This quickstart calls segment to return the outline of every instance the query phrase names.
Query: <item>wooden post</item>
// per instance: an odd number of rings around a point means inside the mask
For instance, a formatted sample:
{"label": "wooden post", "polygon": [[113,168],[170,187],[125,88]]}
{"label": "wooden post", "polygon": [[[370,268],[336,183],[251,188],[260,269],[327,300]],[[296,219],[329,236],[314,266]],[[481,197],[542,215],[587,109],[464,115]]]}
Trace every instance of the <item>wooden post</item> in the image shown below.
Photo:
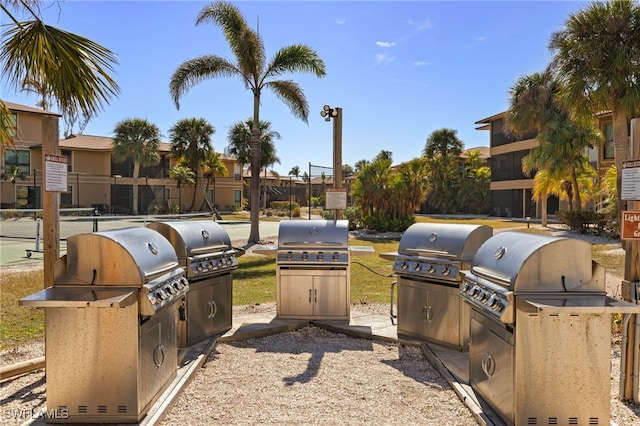
{"label": "wooden post", "polygon": [[[621,393],[620,398],[624,400],[633,400],[634,389],[633,388],[633,373],[634,367],[640,361],[633,356],[637,351],[633,350],[640,342],[635,341],[636,320],[637,315],[633,314],[630,319],[627,334],[627,344],[622,350],[626,352],[625,374],[624,389],[621,389]],[[625,269],[622,295],[625,300],[632,301],[630,297],[631,291],[630,292],[631,282],[640,280],[640,240],[622,240],[622,245],[625,250]],[[631,120],[631,136],[630,147],[631,159],[635,159],[640,158],[640,118],[635,118]],[[628,201],[627,205],[629,210],[634,211],[640,210],[640,201]],[[620,211],[620,223],[622,227],[622,214]],[[618,174],[621,175],[622,171],[618,170]]]}
{"label": "wooden post", "polygon": [[43,250],[44,264],[44,288],[52,286],[54,282],[54,265],[60,254],[59,246],[60,237],[59,228],[59,213],[60,195],[58,192],[46,191],[46,154],[52,154],[59,155],[58,138],[58,116],[50,115],[44,119],[43,134],[42,166],[43,174],[42,190],[43,204],[43,240],[44,246]]}

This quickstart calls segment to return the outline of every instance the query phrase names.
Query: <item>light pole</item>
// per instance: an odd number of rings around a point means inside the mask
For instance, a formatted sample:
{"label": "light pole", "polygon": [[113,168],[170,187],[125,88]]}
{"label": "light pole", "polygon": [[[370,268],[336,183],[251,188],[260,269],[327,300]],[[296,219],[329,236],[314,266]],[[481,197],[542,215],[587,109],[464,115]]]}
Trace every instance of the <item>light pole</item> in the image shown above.
{"label": "light pole", "polygon": [[[328,105],[324,105],[320,114],[326,121],[330,121],[333,117],[333,150],[334,188],[338,189],[342,189],[342,108],[338,107],[332,108]],[[336,220],[342,219],[342,209],[336,209]]]}

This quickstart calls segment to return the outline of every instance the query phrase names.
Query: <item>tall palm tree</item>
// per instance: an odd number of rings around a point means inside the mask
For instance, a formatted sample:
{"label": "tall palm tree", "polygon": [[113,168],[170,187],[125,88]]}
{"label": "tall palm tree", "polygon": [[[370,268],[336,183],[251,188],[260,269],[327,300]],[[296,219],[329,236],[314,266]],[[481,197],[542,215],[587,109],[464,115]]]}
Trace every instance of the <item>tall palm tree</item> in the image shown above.
{"label": "tall palm tree", "polygon": [[[588,4],[585,9],[570,14],[561,30],[552,35],[549,46],[553,53],[551,68],[562,87],[560,94],[563,101],[574,108],[581,117],[590,119],[602,111],[610,110],[613,118],[613,133],[616,170],[622,170],[622,162],[629,158],[629,142],[627,130],[627,119],[640,111],[640,80],[638,76],[638,65],[640,58],[640,5],[635,0],[612,0],[610,1],[595,1]],[[618,189],[621,184],[621,176],[618,176]]]}
{"label": "tall palm tree", "polygon": [[177,211],[181,213],[182,207],[181,197],[182,195],[182,186],[186,184],[192,184],[196,182],[196,174],[187,166],[183,164],[178,164],[169,170],[169,177],[177,181],[177,187],[179,195]]}
{"label": "tall palm tree", "polygon": [[158,164],[160,157],[158,153],[160,132],[157,126],[144,119],[136,118],[122,120],[116,124],[114,131],[113,146],[113,157],[115,162],[122,162],[132,159],[133,163],[133,214],[138,215],[138,183],[140,167]]}
{"label": "tall palm tree", "polygon": [[[85,116],[92,116],[101,110],[105,103],[108,104],[111,97],[119,94],[120,89],[109,73],[113,71],[113,65],[117,64],[117,56],[108,49],[83,37],[46,24],[39,17],[38,2],[19,0],[12,3],[32,16],[31,20],[20,22],[10,13],[4,2],[0,3],[0,10],[6,14],[12,22],[8,24],[1,37],[0,54],[1,73],[11,88],[20,89],[24,81],[40,82],[43,86],[43,93],[48,93],[54,98],[63,115],[70,110],[79,111]],[[12,143],[12,136],[3,128],[0,138],[0,145],[7,146]],[[6,114],[10,114],[4,103],[0,100],[0,112],[3,124],[7,121]]]}
{"label": "tall palm tree", "polygon": [[262,89],[270,89],[287,105],[294,116],[301,119],[306,123],[308,121],[309,109],[305,95],[300,86],[292,80],[280,80],[282,74],[293,72],[310,72],[321,78],[326,74],[324,62],[312,48],[302,44],[292,45],[279,49],[267,63],[263,41],[258,33],[249,26],[237,7],[229,2],[215,2],[202,9],[196,20],[196,25],[203,23],[213,23],[221,28],[235,58],[235,62],[214,54],[199,57],[188,61],[180,65],[171,78],[170,91],[176,107],[179,108],[179,100],[188,90],[205,79],[219,77],[239,77],[253,93],[253,125],[251,137],[251,228],[248,243],[255,243],[259,242],[259,174],[261,166],[260,155],[260,109]]}
{"label": "tall palm tree", "polygon": [[[177,158],[184,158],[188,166],[196,175],[196,187],[200,187],[206,200],[206,194],[204,188],[202,166],[208,155],[212,150],[211,136],[215,133],[215,128],[206,120],[202,118],[186,118],[178,121],[169,131],[172,155]],[[188,210],[190,211],[194,208],[196,196],[196,190],[194,189],[191,205]]]}
{"label": "tall palm tree", "polygon": [[213,193],[213,199],[209,206],[213,212],[216,210],[215,193],[215,179],[216,175],[223,176],[228,173],[228,169],[222,161],[219,153],[211,150],[207,155],[205,160],[203,163],[203,177],[206,178],[205,197],[201,209],[204,208],[204,204],[210,202],[206,196],[208,190],[211,183],[213,183],[214,188]]}

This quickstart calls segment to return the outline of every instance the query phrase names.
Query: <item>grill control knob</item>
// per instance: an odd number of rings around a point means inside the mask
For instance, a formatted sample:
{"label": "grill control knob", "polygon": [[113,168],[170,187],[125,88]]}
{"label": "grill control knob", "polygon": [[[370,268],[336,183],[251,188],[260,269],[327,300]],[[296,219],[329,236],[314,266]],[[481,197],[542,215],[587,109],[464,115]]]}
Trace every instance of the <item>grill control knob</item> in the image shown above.
{"label": "grill control knob", "polygon": [[324,254],[321,252],[319,252],[316,257],[317,257],[317,260],[323,260],[324,258]]}
{"label": "grill control knob", "polygon": [[212,260],[208,262],[208,268],[209,270],[213,270],[215,267],[215,260]]}
{"label": "grill control knob", "polygon": [[428,265],[426,268],[429,273],[433,273],[435,271],[435,267],[432,265]]}
{"label": "grill control knob", "polygon": [[493,309],[499,312],[503,310],[504,307],[500,300],[496,298],[491,306]]}
{"label": "grill control knob", "polygon": [[164,299],[164,294],[163,296],[162,292],[158,291],[157,293],[156,291],[156,298],[161,301]]}
{"label": "grill control knob", "polygon": [[197,269],[200,273],[201,272],[205,269],[205,266],[201,263],[199,263],[197,267]]}
{"label": "grill control knob", "polygon": [[301,256],[302,260],[307,260],[309,256],[310,255],[306,252],[303,252]]}
{"label": "grill control knob", "polygon": [[401,268],[401,269],[405,270],[408,269],[408,265],[407,262],[403,261],[400,266]]}
{"label": "grill control knob", "polygon": [[475,286],[469,290],[469,295],[473,297],[475,297],[475,296],[479,291],[480,290],[479,287]]}
{"label": "grill control knob", "polygon": [[466,283],[463,283],[461,290],[465,293],[469,293],[470,287],[469,283],[465,282]]}
{"label": "grill control knob", "polygon": [[422,265],[420,263],[416,263],[414,266],[414,271],[420,271],[422,269]]}
{"label": "grill control knob", "polygon": [[488,301],[489,297],[488,293],[484,292],[480,295],[479,299],[484,305],[488,304]]}
{"label": "grill control knob", "polygon": [[340,254],[338,252],[334,252],[332,257],[334,261],[339,261],[340,259]]}
{"label": "grill control knob", "polygon": [[286,260],[291,260],[293,257],[293,253],[291,252],[287,252],[285,256]]}
{"label": "grill control knob", "polygon": [[442,268],[442,273],[444,276],[448,276],[451,272],[449,268],[445,266],[445,267]]}

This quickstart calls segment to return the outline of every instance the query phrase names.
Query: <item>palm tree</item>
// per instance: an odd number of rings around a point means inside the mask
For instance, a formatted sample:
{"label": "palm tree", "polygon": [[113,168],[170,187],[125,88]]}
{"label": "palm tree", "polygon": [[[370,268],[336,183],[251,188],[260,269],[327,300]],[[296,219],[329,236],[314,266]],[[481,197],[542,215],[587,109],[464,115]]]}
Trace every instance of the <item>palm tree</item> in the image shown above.
{"label": "palm tree", "polygon": [[182,206],[181,202],[182,186],[185,184],[191,184],[195,183],[195,179],[196,175],[188,166],[182,164],[178,164],[169,170],[169,178],[176,180],[179,195],[178,206],[177,208],[178,212],[181,212]]}
{"label": "palm tree", "polygon": [[228,170],[224,163],[221,161],[220,154],[211,150],[207,155],[205,160],[203,163],[203,177],[207,179],[205,191],[205,197],[201,209],[204,208],[204,204],[210,202],[206,196],[206,192],[208,191],[209,187],[212,182],[214,187],[212,204],[209,205],[212,211],[216,211],[215,194],[216,189],[215,186],[215,179],[216,175],[223,176],[227,174]]}
{"label": "palm tree", "polygon": [[[196,173],[196,186],[200,187],[206,200],[206,194],[203,183],[202,165],[206,160],[208,155],[212,150],[211,137],[215,132],[215,127],[202,118],[190,118],[179,120],[169,131],[170,139],[172,146],[172,155],[177,158],[184,158],[190,169]],[[192,210],[195,204],[196,190],[194,190],[191,205],[188,211]]]}
{"label": "palm tree", "polygon": [[113,159],[117,162],[122,162],[132,159],[134,167],[133,170],[133,214],[138,215],[138,182],[140,167],[158,164],[160,157],[158,153],[159,141],[160,133],[158,127],[145,119],[138,118],[124,119],[117,123],[114,130],[113,147]]}
{"label": "palm tree", "polygon": [[[47,25],[40,19],[37,2],[19,0],[12,3],[21,7],[32,16],[31,20],[20,22],[11,15],[4,2],[0,3],[0,8],[12,21],[2,35],[2,43],[0,51],[1,74],[7,78],[9,86],[19,90],[26,80],[43,84],[42,93],[50,94],[56,101],[63,115],[69,110],[79,111],[85,116],[92,116],[99,112],[111,96],[115,96],[121,91],[109,74],[117,62],[117,56],[108,49],[81,36]],[[0,145],[6,147],[12,143],[13,137],[3,126],[0,138]],[[4,103],[0,100],[0,116],[3,124],[7,122],[6,114],[10,114]]]}
{"label": "palm tree", "polygon": [[459,200],[456,194],[459,192],[459,161],[463,148],[463,143],[457,136],[455,130],[443,128],[439,130],[434,131],[428,138],[422,155],[429,164],[429,181],[432,187],[432,191],[430,195],[430,201],[434,206],[444,213],[455,213],[459,208]]}
{"label": "palm tree", "polygon": [[297,166],[293,166],[291,170],[289,171],[288,175],[291,176],[295,176],[296,178],[296,180],[298,180],[300,175],[300,168]]}
{"label": "palm tree", "polygon": [[[14,196],[14,201],[16,196],[16,189],[15,187],[17,179],[24,181],[27,175],[21,172],[19,167],[15,165],[12,165],[9,170],[9,172],[2,172],[1,178],[8,181],[12,184]],[[13,207],[16,207],[15,202]]]}
{"label": "palm tree", "polygon": [[[225,150],[227,154],[235,156],[242,167],[250,161],[251,141],[251,130],[253,127],[253,123],[251,119],[247,119],[245,122],[239,121],[233,124],[228,132],[228,136],[229,144]],[[264,195],[264,208],[266,213],[266,177],[267,167],[276,163],[280,164],[280,159],[276,156],[275,139],[280,139],[281,135],[276,131],[271,129],[271,122],[263,120],[259,123],[260,133],[260,145],[261,155],[260,170],[264,169],[265,176]]]}
{"label": "palm tree", "polygon": [[[629,158],[629,142],[627,128],[628,118],[640,111],[640,83],[637,69],[640,57],[640,6],[635,0],[591,1],[584,10],[570,14],[561,30],[552,35],[549,46],[553,53],[551,68],[562,87],[560,94],[562,101],[574,109],[580,117],[591,119],[600,112],[610,110],[613,118],[613,133],[616,170],[622,170],[622,162]],[[618,175],[618,189],[621,184],[621,176]]]}
{"label": "palm tree", "polygon": [[235,58],[235,62],[214,54],[203,56],[188,61],[180,65],[171,78],[170,91],[176,107],[179,108],[179,99],[191,88],[207,78],[238,76],[253,93],[253,124],[251,136],[251,182],[250,186],[251,208],[251,228],[248,243],[255,243],[259,242],[259,174],[261,166],[260,155],[260,109],[262,89],[271,89],[287,105],[294,116],[308,123],[309,107],[305,96],[300,86],[292,80],[279,80],[282,74],[293,72],[310,72],[321,78],[326,74],[324,62],[313,49],[301,43],[279,49],[267,63],[263,40],[257,32],[250,28],[237,7],[229,2],[215,2],[202,9],[196,20],[196,25],[203,23],[213,23],[221,28]]}

